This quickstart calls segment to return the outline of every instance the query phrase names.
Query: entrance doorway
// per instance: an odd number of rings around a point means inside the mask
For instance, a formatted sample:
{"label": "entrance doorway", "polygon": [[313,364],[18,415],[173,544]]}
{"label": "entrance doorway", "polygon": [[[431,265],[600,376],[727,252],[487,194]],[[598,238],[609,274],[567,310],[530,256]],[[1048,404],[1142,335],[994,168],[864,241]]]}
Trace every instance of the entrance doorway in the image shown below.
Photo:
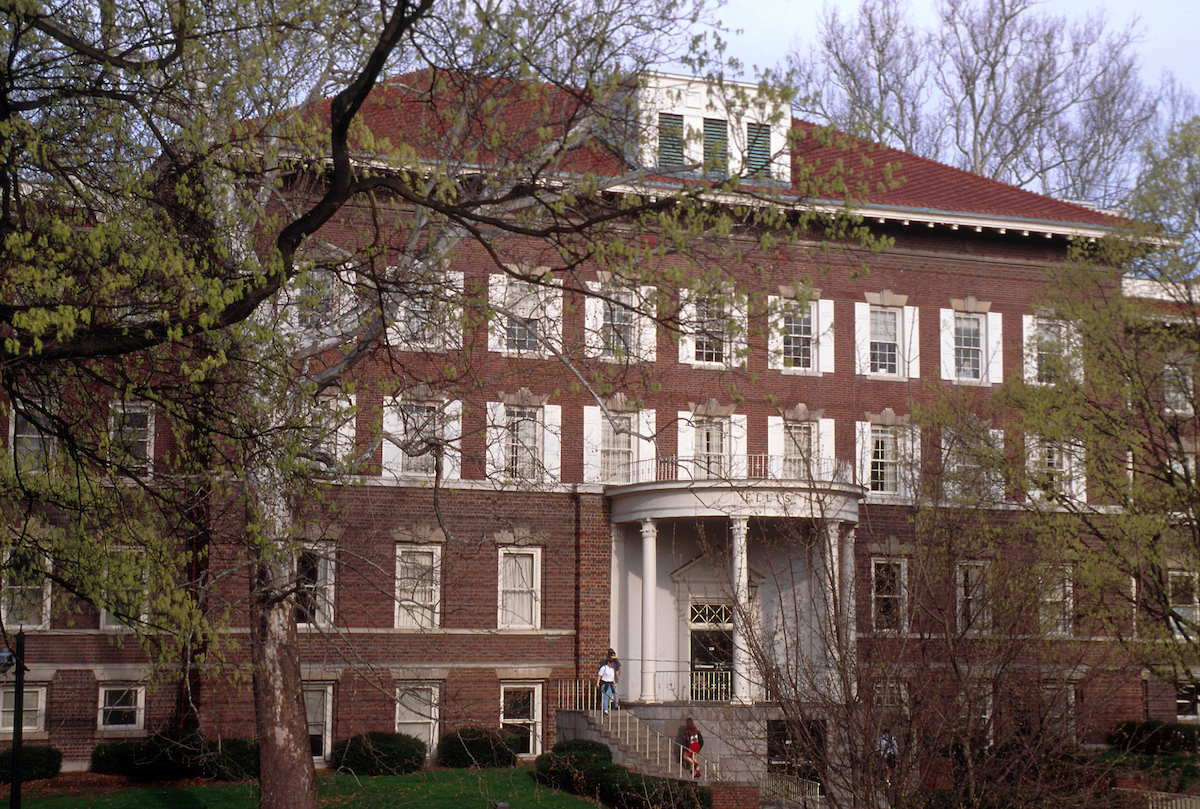
{"label": "entrance doorway", "polygon": [[690,646],[690,699],[694,701],[714,701],[729,702],[732,696],[733,649],[733,607],[728,604],[708,602],[691,603],[689,618]]}

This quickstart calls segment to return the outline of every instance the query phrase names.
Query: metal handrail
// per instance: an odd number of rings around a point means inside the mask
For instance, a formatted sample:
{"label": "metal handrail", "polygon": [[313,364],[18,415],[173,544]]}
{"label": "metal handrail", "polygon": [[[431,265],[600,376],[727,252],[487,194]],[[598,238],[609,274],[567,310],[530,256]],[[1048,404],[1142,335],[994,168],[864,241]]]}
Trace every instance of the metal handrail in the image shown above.
{"label": "metal handrail", "polygon": [[592,680],[559,680],[557,710],[574,710],[587,711],[600,728],[626,745],[646,763],[667,772],[680,779],[698,778],[711,781],[719,779],[719,769],[717,763],[701,754],[697,755],[699,775],[683,763],[683,745],[642,721],[627,710],[614,710],[605,715],[602,709],[600,693]]}
{"label": "metal handrail", "polygon": [[804,807],[818,807],[823,805],[822,785],[818,782],[796,776],[791,774],[778,772],[768,772],[764,790],[765,796],[776,797],[799,804]]}

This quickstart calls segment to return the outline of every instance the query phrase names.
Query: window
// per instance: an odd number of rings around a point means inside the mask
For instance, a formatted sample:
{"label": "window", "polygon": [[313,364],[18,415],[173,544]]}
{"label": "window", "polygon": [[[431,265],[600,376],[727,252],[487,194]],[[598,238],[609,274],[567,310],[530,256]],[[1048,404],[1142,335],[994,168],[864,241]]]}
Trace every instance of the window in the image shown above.
{"label": "window", "polygon": [[1024,359],[1025,381],[1029,384],[1048,385],[1081,378],[1080,361],[1080,339],[1077,328],[1065,321],[1026,315],[1023,320],[1025,355]]}
{"label": "window", "polygon": [[584,481],[620,484],[638,482],[651,473],[655,450],[653,438],[655,431],[655,412],[646,410],[631,412],[614,409],[628,406],[624,400],[615,398],[608,405],[608,416],[597,406],[584,407]]}
{"label": "window", "polygon": [[956,726],[954,730],[956,736],[964,742],[969,741],[974,753],[980,753],[991,744],[992,733],[993,694],[989,682],[976,682],[964,685],[958,696],[958,710]]}
{"label": "window", "polygon": [[437,546],[422,546],[398,545],[397,550],[396,577],[396,605],[395,626],[400,627],[434,627],[439,625],[441,571],[440,566],[441,548]]}
{"label": "window", "polygon": [[[538,282],[496,274],[490,278],[489,304],[496,313],[489,330],[489,349],[498,353],[529,356],[549,356],[552,349],[562,345],[562,319],[561,292],[547,271]],[[513,272],[522,272],[521,268],[513,268]]]}
{"label": "window", "polygon": [[684,130],[683,117],[677,114],[665,113],[659,113],[658,148],[658,167],[677,167],[684,164]]}
{"label": "window", "polygon": [[383,415],[383,469],[397,476],[434,476],[440,458],[442,479],[458,479],[461,473],[461,401],[437,401],[422,398],[413,400],[401,399],[385,404]]}
{"label": "window", "polygon": [[103,572],[104,583],[103,604],[100,614],[100,629],[127,629],[132,625],[146,622],[148,617],[146,612],[147,598],[146,590],[149,573],[144,553],[132,548],[116,548],[110,555],[108,566]]}
{"label": "window", "polygon": [[744,298],[736,295],[690,294],[685,292],[682,298],[681,320],[683,332],[680,342],[680,363],[701,367],[721,367],[744,366],[746,357],[745,335],[747,318]]}
{"label": "window", "polygon": [[6,554],[3,572],[3,592],[0,607],[4,627],[8,630],[20,628],[35,629],[48,629],[51,601],[50,580],[46,573],[46,557],[34,549],[15,549]]}
{"label": "window", "polygon": [[1176,686],[1177,721],[1187,721],[1194,722],[1200,719],[1200,685],[1193,683],[1181,683]]}
{"label": "window", "polygon": [[118,473],[128,475],[147,475],[151,473],[154,453],[153,430],[154,426],[153,409],[150,405],[118,402],[112,402],[109,408],[109,462]]}
{"label": "window", "polygon": [[957,301],[956,305],[971,306],[975,311],[968,312],[956,309],[941,309],[940,314],[941,336],[941,379],[965,383],[998,384],[1003,382],[1002,317],[999,313],[977,311],[989,306],[970,297],[965,301]]}
{"label": "window", "polygon": [[321,431],[316,448],[326,456],[325,462],[336,465],[348,459],[353,451],[356,438],[356,415],[355,396],[339,390],[332,390],[318,395],[317,400],[318,405],[315,422],[319,425]]}
{"label": "window", "polygon": [[488,403],[488,423],[487,472],[491,477],[510,482],[552,482],[558,480],[560,472],[561,406],[538,404],[543,398],[532,396],[525,388],[517,394],[505,397],[508,401]]}
{"label": "window", "polygon": [[967,633],[985,633],[991,630],[991,616],[989,566],[986,562],[963,562],[957,566],[957,595],[959,631]]}
{"label": "window", "polygon": [[314,759],[327,759],[331,752],[330,742],[331,738],[333,689],[332,684],[306,684],[303,688],[303,693],[310,743],[311,754]]}
{"label": "window", "polygon": [[1168,591],[1170,611],[1169,623],[1174,634],[1178,637],[1194,636],[1197,630],[1197,621],[1200,616],[1200,587],[1198,587],[1198,574],[1190,571],[1173,570],[1168,573]]}
{"label": "window", "polygon": [[541,691],[542,687],[540,683],[506,683],[501,685],[501,728],[509,734],[514,752],[522,756],[537,756],[541,749]]}
{"label": "window", "polygon": [[693,419],[694,440],[693,457],[694,479],[717,479],[725,477],[728,471],[728,443],[729,419],[717,417],[698,417]]}
{"label": "window", "polygon": [[728,125],[725,119],[705,118],[703,124],[703,155],[705,171],[711,177],[717,179],[723,179],[727,177],[729,172],[728,157]]}
{"label": "window", "polygon": [[1086,481],[1083,470],[1081,449],[1065,442],[1034,436],[1027,439],[1032,444],[1028,462],[1031,496],[1047,503],[1062,503],[1070,500],[1083,501],[1086,496]]}
{"label": "window", "polygon": [[1072,635],[1074,624],[1073,584],[1073,568],[1068,565],[1051,565],[1043,567],[1040,578],[1041,590],[1040,615],[1041,631],[1046,634],[1060,636]]}
{"label": "window", "polygon": [[636,289],[616,285],[606,276],[606,280],[586,283],[590,294],[585,301],[585,348],[588,355],[612,362],[653,362],[656,356],[656,328],[653,320],[655,291],[653,287],[640,287]]}
{"label": "window", "polygon": [[815,444],[816,425],[813,421],[797,422],[788,421],[783,423],[784,447],[783,470],[785,478],[796,479],[807,479],[812,477],[813,460],[816,455]]}
{"label": "window", "polygon": [[439,736],[439,690],[438,685],[400,682],[397,686],[395,731],[415,737],[425,742],[428,754],[433,755],[437,747]]}
{"label": "window", "polygon": [[918,465],[920,441],[918,428],[907,423],[908,416],[897,416],[888,408],[882,414],[871,416],[872,422],[856,422],[856,446],[859,480],[868,490],[868,494],[878,497],[908,497],[912,495],[911,472]]}
{"label": "window", "polygon": [[884,293],[868,293],[868,302],[855,302],[855,372],[859,374],[898,378],[918,378],[920,374],[918,312],[916,307],[902,305],[907,296]]}
{"label": "window", "polygon": [[1193,376],[1191,364],[1182,361],[1168,363],[1165,367],[1163,374],[1163,385],[1164,405],[1168,411],[1180,414],[1191,414],[1193,410]]}
{"label": "window", "polygon": [[766,124],[747,123],[747,146],[744,172],[745,176],[753,178],[770,178],[770,173],[772,149],[771,151],[770,126]]}
{"label": "window", "polygon": [[[22,732],[41,732],[45,730],[46,705],[46,687],[25,687],[23,691],[22,720],[21,724]],[[16,690],[13,686],[0,689],[0,732],[12,733],[15,727],[16,711]]]}
{"label": "window", "polygon": [[49,417],[37,403],[14,403],[11,421],[11,444],[15,461],[20,470],[26,472],[39,472],[48,470],[56,453],[56,438],[48,432],[43,431],[41,426]]}
{"label": "window", "polygon": [[602,420],[601,467],[601,479],[618,483],[629,483],[632,478],[632,468],[634,456],[632,431],[634,427],[632,417],[628,414],[613,414],[610,419]]}
{"label": "window", "polygon": [[498,625],[502,628],[535,629],[540,628],[541,564],[541,548],[502,548],[499,555],[500,578]]}
{"label": "window", "polygon": [[1004,480],[1000,453],[1003,449],[1003,431],[988,428],[978,423],[964,424],[962,431],[943,429],[941,434],[943,463],[942,470],[942,483],[943,495],[950,500],[966,503],[977,503],[1001,500],[1005,495]]}
{"label": "window", "polygon": [[145,723],[145,690],[143,686],[120,685],[113,686],[105,685],[100,687],[100,698],[98,714],[98,727],[102,730],[114,730],[137,731],[144,729]]}
{"label": "window", "polygon": [[315,547],[307,547],[300,550],[297,556],[296,581],[296,615],[297,623],[303,625],[329,625],[333,619],[334,593],[334,576],[333,561],[326,549]]}
{"label": "window", "polygon": [[895,632],[903,632],[906,628],[906,610],[905,599],[906,567],[904,560],[876,558],[872,560],[872,614],[873,626],[876,631]]}
{"label": "window", "polygon": [[822,411],[810,411],[803,404],[769,417],[767,425],[768,465],[771,476],[779,476],[786,480],[797,480],[824,479],[832,470],[829,463],[834,457],[834,420],[821,418]]}
{"label": "window", "polygon": [[[452,349],[461,346],[462,327],[458,301],[463,289],[463,272],[437,272],[426,278],[410,278],[403,288],[396,320],[389,329],[388,338],[391,345],[406,350],[418,351],[422,350],[437,351]],[[393,275],[399,272],[396,268],[389,268]]]}

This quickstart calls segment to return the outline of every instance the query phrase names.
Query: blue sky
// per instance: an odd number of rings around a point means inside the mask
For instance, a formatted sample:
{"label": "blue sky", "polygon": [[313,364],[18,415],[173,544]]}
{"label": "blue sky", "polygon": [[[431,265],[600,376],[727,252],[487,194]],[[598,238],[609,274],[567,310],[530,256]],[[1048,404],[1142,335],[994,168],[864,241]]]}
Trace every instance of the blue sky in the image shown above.
{"label": "blue sky", "polygon": [[[1169,70],[1194,93],[1200,94],[1200,23],[1196,19],[1196,0],[1062,0],[1046,0],[1041,4],[1049,13],[1079,18],[1090,10],[1104,10],[1111,30],[1127,29],[1138,17],[1141,36],[1138,51],[1141,59],[1143,80],[1155,85],[1164,70]],[[782,61],[792,46],[807,45],[822,15],[825,0],[731,0],[717,13],[729,30],[730,53],[749,65],[770,66]],[[931,19],[937,0],[908,0],[910,7],[919,18]],[[857,8],[858,0],[837,0],[834,5],[843,9],[843,16]],[[732,29],[744,29],[740,35]]]}

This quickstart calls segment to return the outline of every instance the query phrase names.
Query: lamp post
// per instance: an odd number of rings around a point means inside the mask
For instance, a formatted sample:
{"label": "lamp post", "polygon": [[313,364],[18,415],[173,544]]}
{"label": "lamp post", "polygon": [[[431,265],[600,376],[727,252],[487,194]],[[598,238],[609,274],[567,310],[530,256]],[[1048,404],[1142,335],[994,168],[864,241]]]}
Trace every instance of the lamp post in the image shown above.
{"label": "lamp post", "polygon": [[17,633],[15,653],[9,650],[0,666],[0,674],[5,674],[15,666],[15,683],[12,744],[12,776],[9,809],[20,809],[21,802],[22,768],[22,750],[24,699],[24,675],[26,668],[24,664],[25,648],[25,635],[23,629]]}

